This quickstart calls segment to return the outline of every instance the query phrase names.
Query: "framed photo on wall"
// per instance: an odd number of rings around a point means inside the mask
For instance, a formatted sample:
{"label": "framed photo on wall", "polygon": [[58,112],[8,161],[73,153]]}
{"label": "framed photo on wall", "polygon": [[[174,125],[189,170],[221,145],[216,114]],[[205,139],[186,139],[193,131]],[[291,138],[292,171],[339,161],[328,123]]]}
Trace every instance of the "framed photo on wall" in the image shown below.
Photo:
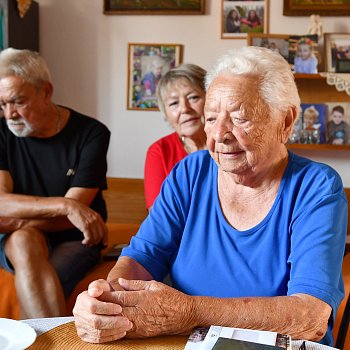
{"label": "framed photo on wall", "polygon": [[275,34],[253,33],[248,33],[247,42],[248,46],[252,46],[265,47],[270,49],[279,53],[288,61],[289,51],[289,44],[288,40],[290,35],[280,34]]}
{"label": "framed photo on wall", "polygon": [[242,1],[238,0],[221,0],[221,38],[226,39],[246,39],[248,33],[268,33],[268,0]]}
{"label": "framed photo on wall", "polygon": [[161,77],[169,70],[182,63],[182,45],[178,44],[155,44],[133,43],[128,43],[128,80],[127,109],[132,110],[158,110],[158,106],[156,94],[156,87]]}
{"label": "framed photo on wall", "polygon": [[103,13],[109,15],[143,15],[141,14],[150,15],[198,15],[205,14],[205,0],[168,0],[164,1],[144,0],[136,0],[132,1],[128,0],[104,0]]}
{"label": "framed photo on wall", "polygon": [[350,15],[350,4],[349,0],[312,0],[314,1],[306,0],[284,0],[283,11],[283,15],[288,16],[307,16],[313,14],[318,14],[324,16],[346,16]]}
{"label": "framed photo on wall", "polygon": [[329,72],[346,73],[350,73],[350,33],[324,33],[325,65],[325,71]]}

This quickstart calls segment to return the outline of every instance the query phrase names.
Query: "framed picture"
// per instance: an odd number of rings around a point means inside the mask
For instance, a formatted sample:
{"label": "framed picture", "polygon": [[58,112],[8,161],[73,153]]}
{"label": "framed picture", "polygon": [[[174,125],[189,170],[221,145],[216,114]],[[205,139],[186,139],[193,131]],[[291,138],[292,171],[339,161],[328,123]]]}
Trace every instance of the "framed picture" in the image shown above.
{"label": "framed picture", "polygon": [[330,144],[334,144],[341,145],[350,143],[350,103],[346,102],[332,102],[330,103],[326,103],[328,111],[327,113],[326,136],[326,143]]}
{"label": "framed picture", "polygon": [[205,14],[205,0],[177,0],[165,1],[143,0],[136,0],[132,1],[128,0],[104,0],[103,13],[109,15],[140,15],[144,14],[153,15],[198,15]]}
{"label": "framed picture", "polygon": [[283,15],[288,16],[307,16],[313,14],[318,14],[324,16],[346,16],[350,15],[350,0],[288,0],[284,0],[283,11]]}
{"label": "framed picture", "polygon": [[247,42],[248,46],[252,46],[265,47],[277,52],[279,52],[288,62],[289,50],[289,35],[279,34],[274,34],[254,33],[248,33]]}
{"label": "framed picture", "polygon": [[326,122],[327,108],[326,104],[310,104],[302,103],[299,117],[295,123],[290,137],[290,143],[313,144],[321,144],[325,143],[326,137],[325,139]]}
{"label": "framed picture", "polygon": [[132,110],[158,110],[158,106],[156,94],[156,88],[159,80],[168,70],[182,63],[182,45],[178,44],[155,44],[133,43],[128,43],[128,92],[127,109]]}
{"label": "framed picture", "polygon": [[294,73],[307,74],[317,74],[319,70],[318,71],[318,67],[321,62],[321,57],[318,46],[318,38],[317,33],[313,35],[294,35],[289,37],[289,56],[288,60]]}
{"label": "framed picture", "polygon": [[350,33],[324,33],[325,63],[325,71],[329,72],[346,73],[350,73]]}
{"label": "framed picture", "polygon": [[229,1],[221,0],[221,38],[226,39],[246,39],[248,33],[268,33],[268,0],[243,1],[231,0]]}

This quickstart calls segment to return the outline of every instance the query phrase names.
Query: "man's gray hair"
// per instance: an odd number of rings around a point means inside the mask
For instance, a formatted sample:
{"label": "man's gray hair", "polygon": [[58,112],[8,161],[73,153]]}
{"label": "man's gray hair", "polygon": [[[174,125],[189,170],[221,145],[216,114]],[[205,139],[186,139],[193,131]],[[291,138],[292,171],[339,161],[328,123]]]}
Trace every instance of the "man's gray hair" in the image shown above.
{"label": "man's gray hair", "polygon": [[8,48],[0,52],[0,79],[10,76],[16,76],[21,78],[23,82],[30,83],[39,88],[44,82],[51,82],[51,78],[49,70],[47,65],[45,61],[38,52],[27,50],[21,50],[12,48]]}
{"label": "man's gray hair", "polygon": [[295,106],[298,116],[300,109],[300,99],[293,74],[290,66],[286,60],[280,54],[269,49],[260,47],[249,46],[230,50],[219,58],[216,63],[207,74],[205,84],[207,89],[216,77],[223,74],[237,75],[256,76],[256,81],[262,98],[268,105],[273,116],[278,111],[286,112],[290,107]]}

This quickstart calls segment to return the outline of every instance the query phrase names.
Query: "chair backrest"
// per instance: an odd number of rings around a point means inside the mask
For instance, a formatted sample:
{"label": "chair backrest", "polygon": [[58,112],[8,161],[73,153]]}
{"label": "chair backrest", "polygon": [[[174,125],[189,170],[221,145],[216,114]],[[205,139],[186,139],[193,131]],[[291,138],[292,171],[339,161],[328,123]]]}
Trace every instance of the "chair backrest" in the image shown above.
{"label": "chair backrest", "polygon": [[[343,315],[341,321],[337,337],[335,347],[339,349],[343,349],[345,350],[345,348],[344,348],[347,336],[349,326],[350,314],[350,295],[349,292],[347,298],[345,298],[346,302]],[[347,344],[350,345],[350,339],[348,339]]]}
{"label": "chair backrest", "polygon": [[335,324],[333,329],[333,333],[335,340],[335,347],[339,349],[346,350],[350,350],[350,331],[348,331],[349,326],[350,310],[350,253],[345,255],[343,262],[342,272],[344,283],[345,293],[345,297],[339,307],[336,317]]}

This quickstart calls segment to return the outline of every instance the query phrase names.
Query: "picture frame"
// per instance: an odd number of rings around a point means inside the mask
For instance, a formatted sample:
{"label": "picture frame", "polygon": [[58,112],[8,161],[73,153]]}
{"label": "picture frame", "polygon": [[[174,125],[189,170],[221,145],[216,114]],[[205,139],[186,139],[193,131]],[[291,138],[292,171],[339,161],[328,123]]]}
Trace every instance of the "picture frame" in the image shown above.
{"label": "picture frame", "polygon": [[327,105],[323,103],[309,104],[311,103],[301,103],[300,114],[293,127],[293,129],[289,139],[289,143],[312,144],[324,144],[326,141],[326,127]]}
{"label": "picture frame", "polygon": [[103,13],[107,15],[201,15],[205,14],[205,0],[185,0],[165,1],[143,0],[134,1],[126,0],[104,0],[103,5]]}
{"label": "picture frame", "polygon": [[342,145],[346,145],[350,144],[350,102],[327,102],[326,104],[328,111],[327,110],[326,129],[326,143],[329,144]]}
{"label": "picture frame", "polygon": [[182,63],[182,56],[183,46],[180,44],[161,44],[139,43],[128,43],[128,83],[127,106],[127,110],[159,110],[156,93],[156,89],[158,81],[166,72]]}
{"label": "picture frame", "polygon": [[346,73],[350,72],[350,33],[324,33],[324,47],[325,67],[325,71],[327,72]]}
{"label": "picture frame", "polygon": [[293,35],[289,36],[289,55],[288,60],[292,69],[294,73],[301,74],[317,74],[322,61],[321,53],[319,49],[318,36],[317,34],[308,34],[304,35]]}
{"label": "picture frame", "polygon": [[229,0],[231,1],[221,0],[221,39],[246,39],[249,32],[250,33],[268,33],[268,27],[269,19],[268,17],[269,11],[268,12],[269,0],[242,1],[238,0]]}
{"label": "picture frame", "polygon": [[283,16],[308,16],[314,14],[318,14],[324,16],[346,16],[350,15],[350,2],[347,0],[328,0],[326,4],[324,0],[315,0],[311,2],[310,0],[284,0],[283,7]]}
{"label": "picture frame", "polygon": [[291,35],[282,34],[252,33],[248,33],[247,40],[247,45],[250,46],[266,47],[274,51],[279,52],[288,62],[289,50],[289,44],[288,40]]}

